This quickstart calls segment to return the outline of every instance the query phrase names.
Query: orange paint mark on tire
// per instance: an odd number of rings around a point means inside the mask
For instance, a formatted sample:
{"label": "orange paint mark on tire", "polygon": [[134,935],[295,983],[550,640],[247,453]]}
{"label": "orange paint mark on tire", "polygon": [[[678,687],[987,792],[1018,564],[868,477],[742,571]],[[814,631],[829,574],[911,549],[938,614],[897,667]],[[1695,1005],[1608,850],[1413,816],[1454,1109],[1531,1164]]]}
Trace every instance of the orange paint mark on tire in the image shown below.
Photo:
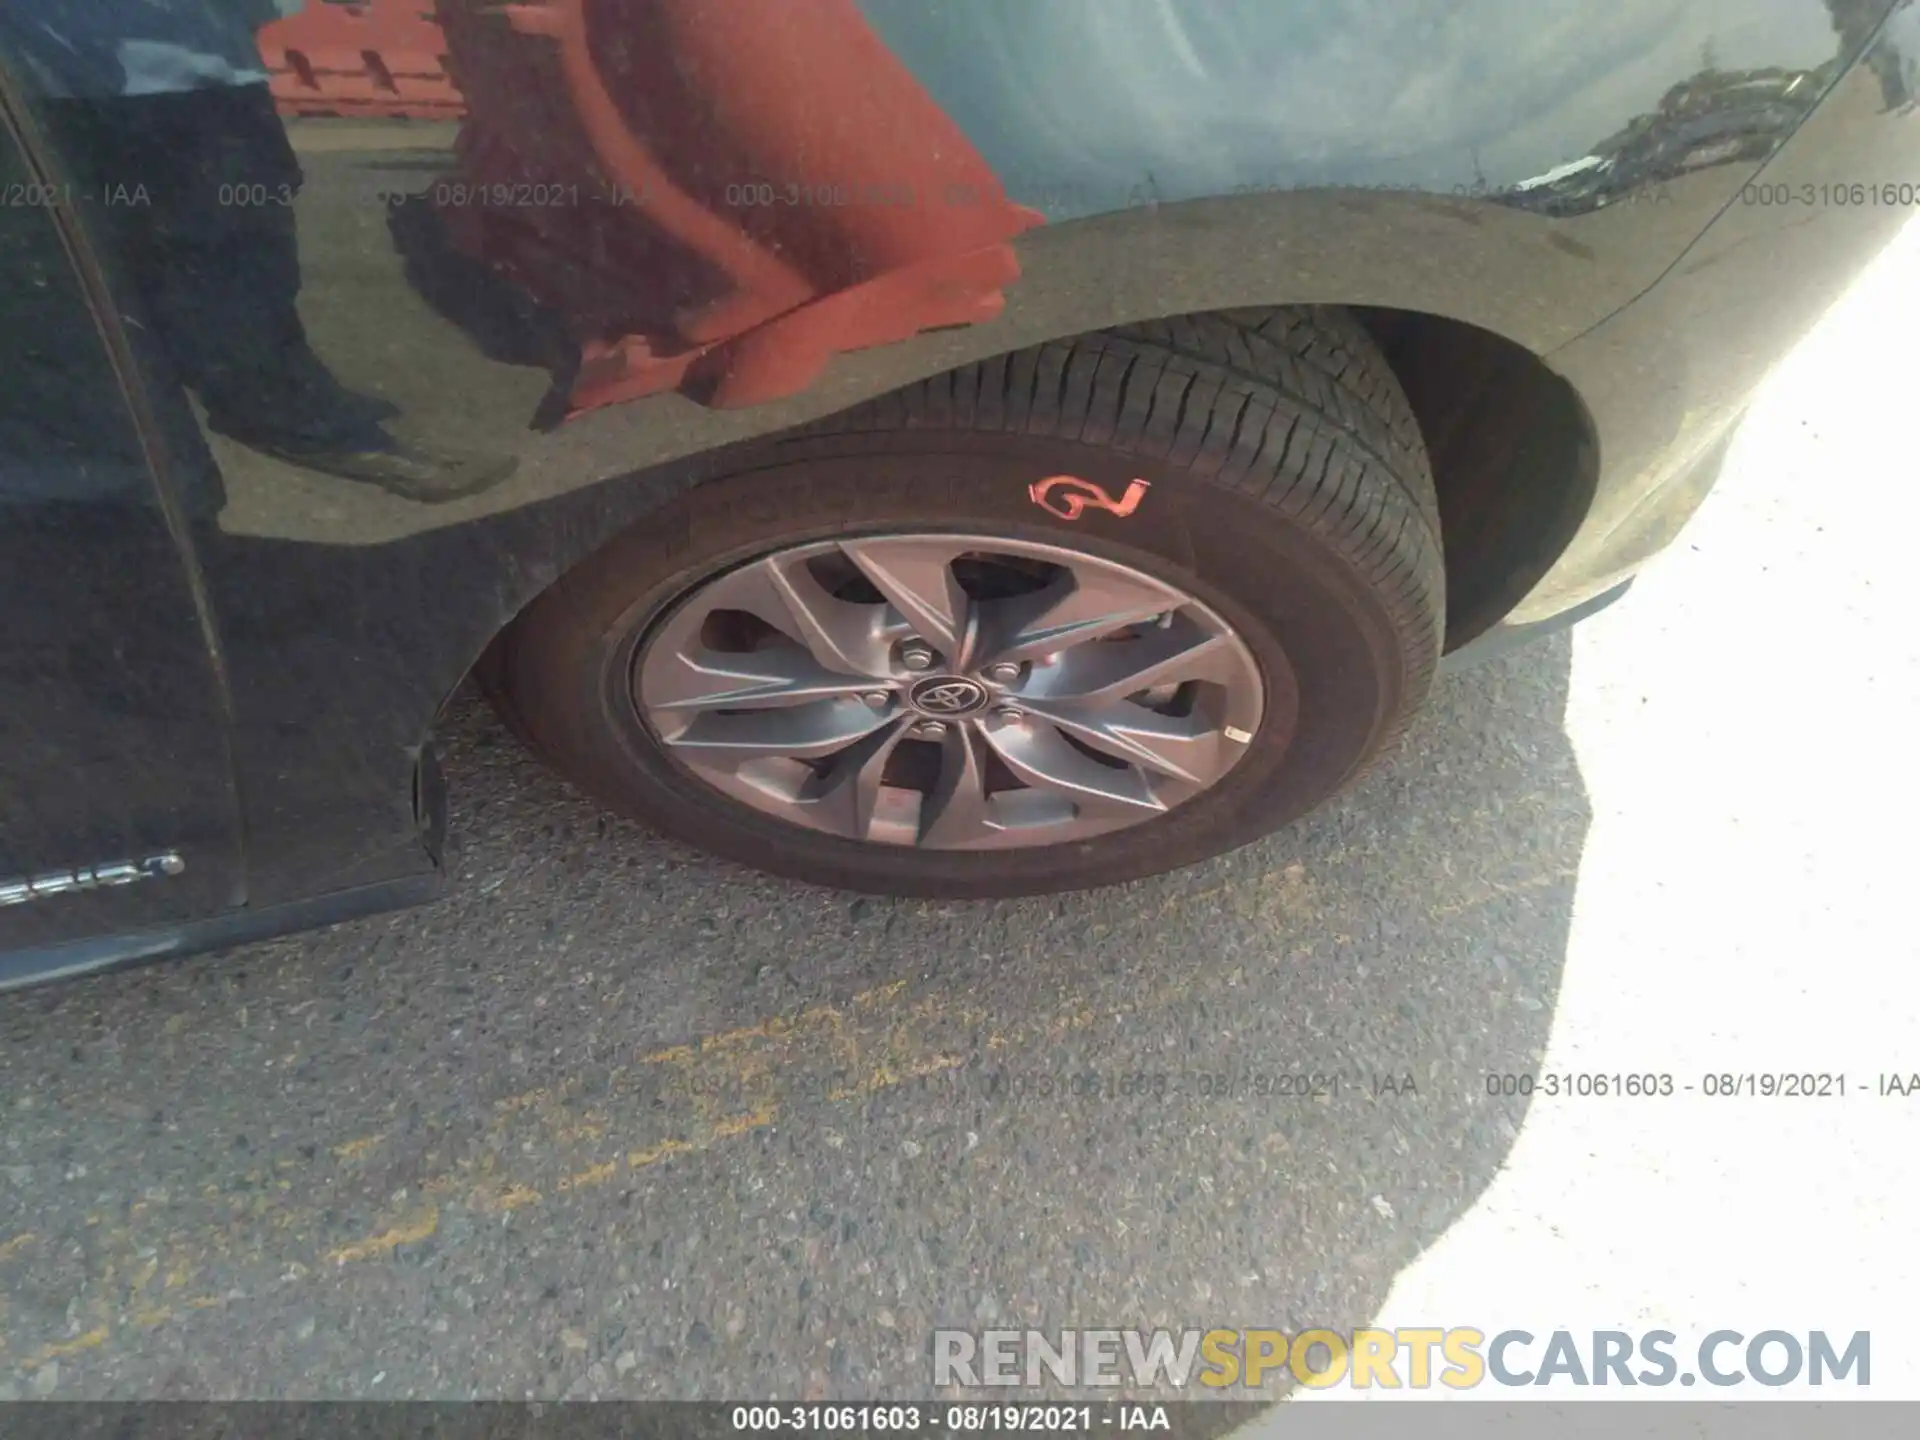
{"label": "orange paint mark on tire", "polygon": [[1143,479],[1133,479],[1118,500],[1099,484],[1074,476],[1056,475],[1029,485],[1029,494],[1033,502],[1060,518],[1070,521],[1078,520],[1088,507],[1096,507],[1123,518],[1134,514],[1151,485]]}

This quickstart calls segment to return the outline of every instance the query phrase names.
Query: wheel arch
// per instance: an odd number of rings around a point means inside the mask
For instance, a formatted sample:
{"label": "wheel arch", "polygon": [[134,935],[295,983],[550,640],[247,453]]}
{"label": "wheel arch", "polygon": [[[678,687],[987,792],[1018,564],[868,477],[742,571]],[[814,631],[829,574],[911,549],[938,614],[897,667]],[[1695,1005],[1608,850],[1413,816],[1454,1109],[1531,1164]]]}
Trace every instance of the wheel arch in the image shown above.
{"label": "wheel arch", "polygon": [[[1498,624],[1551,568],[1571,541],[1592,504],[1598,481],[1599,442],[1591,415],[1578,393],[1529,347],[1494,331],[1432,311],[1324,301],[1306,308],[1346,308],[1379,347],[1406,394],[1427,449],[1438,496],[1448,592],[1445,649],[1456,649]],[[566,524],[567,553],[542,555],[539,570],[522,569],[523,578],[544,572],[543,582],[514,597],[484,637],[470,672],[487,685],[488,653],[499,636],[527,606],[680,489],[748,463],[764,446],[797,429],[814,427],[887,392],[862,390],[862,399],[782,429],[650,469],[619,485],[620,503],[600,511],[599,524]],[[1090,332],[1081,330],[971,355],[951,370]],[[1209,311],[1129,315],[1102,330]],[[905,383],[914,384],[947,371],[938,368]]]}
{"label": "wheel arch", "polygon": [[1446,650],[1453,651],[1499,624],[1565,553],[1591,507],[1599,481],[1599,441],[1592,415],[1574,387],[1525,347],[1485,329],[1431,313],[1358,306],[1349,307],[1382,350],[1407,396],[1427,447],[1439,503],[1448,592]]}

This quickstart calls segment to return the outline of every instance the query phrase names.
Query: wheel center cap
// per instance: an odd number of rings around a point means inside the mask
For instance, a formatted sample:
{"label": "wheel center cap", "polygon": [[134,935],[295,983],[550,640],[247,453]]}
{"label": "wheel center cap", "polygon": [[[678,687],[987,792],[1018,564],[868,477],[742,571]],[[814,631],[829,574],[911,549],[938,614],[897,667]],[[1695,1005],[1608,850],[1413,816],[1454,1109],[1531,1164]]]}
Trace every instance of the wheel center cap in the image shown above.
{"label": "wheel center cap", "polygon": [[909,689],[907,697],[911,706],[922,714],[945,719],[968,715],[987,708],[991,697],[985,686],[973,680],[957,676],[943,675],[927,677],[917,682]]}

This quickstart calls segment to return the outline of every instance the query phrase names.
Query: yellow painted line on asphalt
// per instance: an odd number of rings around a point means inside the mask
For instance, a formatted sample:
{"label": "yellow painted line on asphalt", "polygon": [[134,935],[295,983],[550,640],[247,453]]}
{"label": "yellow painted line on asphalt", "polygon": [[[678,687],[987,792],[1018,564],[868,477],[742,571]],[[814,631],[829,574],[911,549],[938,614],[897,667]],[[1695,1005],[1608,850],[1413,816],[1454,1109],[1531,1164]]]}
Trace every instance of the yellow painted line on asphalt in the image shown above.
{"label": "yellow painted line on asphalt", "polygon": [[[641,1057],[641,1064],[686,1066],[760,1042],[784,1042],[805,1037],[813,1032],[842,1025],[846,1018],[844,1010],[830,1004],[814,1005],[790,1017],[775,1016],[749,1026],[741,1027],[686,1043],[657,1050]],[[902,980],[854,994],[847,1006],[856,1011],[869,1011],[893,1002],[905,991],[907,982]]]}
{"label": "yellow painted line on asphalt", "polygon": [[497,1194],[487,1198],[481,1207],[499,1213],[507,1213],[544,1201],[543,1193],[530,1186],[514,1184]]}
{"label": "yellow painted line on asphalt", "polygon": [[656,1164],[675,1155],[691,1153],[704,1147],[695,1143],[678,1139],[668,1139],[630,1153],[626,1158],[627,1167],[637,1170]]}
{"label": "yellow painted line on asphalt", "polygon": [[711,1139],[715,1142],[771,1125],[778,1113],[773,1107],[765,1107],[760,1110],[717,1123],[711,1130]]}
{"label": "yellow painted line on asphalt", "polygon": [[828,1100],[835,1102],[841,1102],[896,1086],[908,1080],[927,1077],[961,1067],[965,1062],[964,1057],[944,1056],[932,1056],[927,1060],[906,1065],[897,1071],[883,1063],[852,1085],[828,1091]]}
{"label": "yellow painted line on asphalt", "polygon": [[[94,1329],[63,1347],[104,1345],[119,1327],[143,1333],[228,1302],[228,1292],[192,1296],[182,1293],[194,1278],[235,1262],[258,1261],[277,1275],[273,1289],[306,1281],[322,1261],[334,1270],[377,1261],[436,1234],[445,1202],[501,1216],[595,1187],[769,1128],[797,1098],[822,1097],[839,1104],[962,1065],[963,1059],[934,1045],[955,1029],[979,1025],[984,1015],[938,997],[903,1005],[908,983],[897,981],[855,994],[842,1005],[821,1004],[649,1053],[604,1074],[595,1112],[577,1115],[567,1104],[580,1088],[574,1079],[494,1100],[492,1130],[520,1140],[503,1150],[532,1152],[544,1160],[586,1147],[588,1152],[557,1181],[540,1184],[513,1161],[493,1153],[458,1158],[420,1179],[411,1189],[427,1203],[362,1238],[325,1250],[318,1261],[273,1260],[274,1236],[299,1230],[319,1207],[310,1198],[330,1177],[316,1176],[295,1191],[272,1160],[227,1184],[208,1183],[195,1198],[229,1214],[156,1239],[146,1232],[168,1223],[167,1204],[146,1199],[131,1206],[126,1226],[89,1217],[100,1229]],[[677,1132],[635,1146],[610,1116],[624,1100],[631,1113],[679,1113]],[[346,1175],[390,1137],[383,1131],[328,1147]],[[57,1355],[45,1345],[20,1362],[29,1371]],[[24,1252],[35,1238],[25,1234],[7,1242],[6,1254]],[[590,1153],[610,1141],[620,1146],[613,1155]]]}
{"label": "yellow painted line on asphalt", "polygon": [[588,1168],[560,1181],[556,1187],[556,1193],[565,1193],[578,1189],[590,1188],[606,1183],[616,1177],[620,1169],[619,1162],[609,1161]]}
{"label": "yellow painted line on asphalt", "polygon": [[[358,1184],[358,1161],[383,1145],[399,1151],[387,1131],[329,1147],[344,1168],[293,1183],[279,1178],[280,1161],[266,1161],[246,1180],[206,1185],[196,1201],[223,1211],[170,1234],[165,1199],[131,1206],[128,1224],[107,1225],[97,1239],[90,1331],[62,1345],[94,1349],[128,1326],[138,1333],[247,1298],[234,1283],[192,1298],[180,1293],[197,1276],[257,1276],[254,1293],[278,1293],[319,1273],[377,1261],[438,1234],[444,1204],[507,1216],[768,1130],[797,1104],[854,1104],[909,1083],[959,1070],[975,1058],[1023,1047],[1045,1050],[1070,1032],[1135,1022],[1227,980],[1201,965],[1167,972],[1158,983],[1101,1010],[1076,995],[1024,1015],[997,1015],[945,993],[910,999],[906,980],[646,1053],[593,1075],[593,1110],[576,1110],[583,1080],[573,1077],[492,1101],[487,1144],[466,1155],[416,1154],[422,1174],[393,1198],[398,1214],[375,1233],[327,1250],[301,1249],[301,1231],[319,1230],[329,1183]],[[1221,898],[1237,913],[1298,920],[1314,910],[1314,897],[1299,865],[1251,885],[1208,887],[1168,901],[1164,913]],[[642,1141],[627,1127],[636,1122],[666,1130]],[[10,1239],[1,1255],[24,1251],[32,1236]],[[44,1347],[21,1365],[30,1370],[54,1355]],[[1128,924],[1153,928],[1155,915]]]}
{"label": "yellow painted line on asphalt", "polygon": [[49,1360],[69,1357],[103,1346],[109,1337],[109,1326],[100,1325],[71,1340],[49,1344],[42,1347],[36,1364]]}
{"label": "yellow painted line on asphalt", "polygon": [[494,1101],[495,1110],[503,1114],[511,1114],[533,1108],[548,1100],[551,1096],[550,1087],[541,1087],[523,1093]]}
{"label": "yellow painted line on asphalt", "polygon": [[402,1245],[416,1243],[433,1235],[439,1227],[439,1211],[437,1206],[429,1205],[412,1217],[380,1233],[341,1247],[329,1253],[327,1259],[338,1266],[388,1253]]}

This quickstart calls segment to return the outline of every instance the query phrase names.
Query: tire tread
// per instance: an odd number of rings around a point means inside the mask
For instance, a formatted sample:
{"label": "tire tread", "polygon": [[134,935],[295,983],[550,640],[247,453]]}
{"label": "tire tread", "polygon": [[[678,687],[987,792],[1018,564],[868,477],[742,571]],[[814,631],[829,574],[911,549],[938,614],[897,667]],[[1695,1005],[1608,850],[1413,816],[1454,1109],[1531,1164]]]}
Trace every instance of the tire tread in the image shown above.
{"label": "tire tread", "polygon": [[1380,595],[1403,638],[1407,700],[1376,753],[1388,751],[1410,722],[1437,669],[1444,618],[1444,575],[1437,496],[1417,420],[1386,358],[1353,315],[1339,307],[1254,307],[1157,319],[1039,345],[930,378],[792,432],[802,438],[912,427],[1007,430],[1104,446],[1148,458],[1250,497],[1318,535]]}

